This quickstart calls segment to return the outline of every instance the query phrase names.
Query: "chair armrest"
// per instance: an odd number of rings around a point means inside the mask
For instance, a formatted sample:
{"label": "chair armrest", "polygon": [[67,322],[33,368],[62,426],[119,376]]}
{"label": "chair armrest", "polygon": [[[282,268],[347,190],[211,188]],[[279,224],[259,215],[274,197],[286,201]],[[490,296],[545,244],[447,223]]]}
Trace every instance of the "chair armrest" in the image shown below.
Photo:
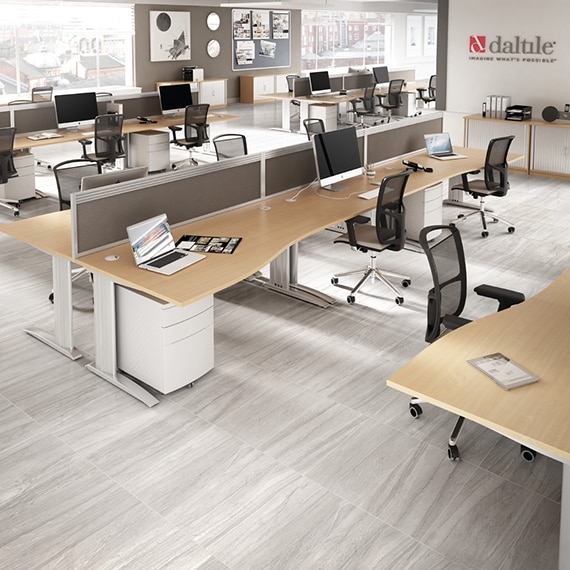
{"label": "chair armrest", "polygon": [[94,142],[90,139],[81,139],[77,141],[82,145],[82,152],[83,150],[82,158],[88,158],[87,155],[87,146],[92,144]]}
{"label": "chair armrest", "polygon": [[484,284],[476,287],[474,290],[478,295],[485,297],[494,299],[499,302],[498,312],[517,304],[521,303],[525,300],[525,296],[523,293],[516,291],[499,287]]}
{"label": "chair armrest", "polygon": [[370,222],[370,218],[362,215],[359,215],[347,220],[346,219],[347,231],[349,239],[349,244],[353,247],[357,247],[357,243],[355,231],[355,226],[360,225],[364,225]]}

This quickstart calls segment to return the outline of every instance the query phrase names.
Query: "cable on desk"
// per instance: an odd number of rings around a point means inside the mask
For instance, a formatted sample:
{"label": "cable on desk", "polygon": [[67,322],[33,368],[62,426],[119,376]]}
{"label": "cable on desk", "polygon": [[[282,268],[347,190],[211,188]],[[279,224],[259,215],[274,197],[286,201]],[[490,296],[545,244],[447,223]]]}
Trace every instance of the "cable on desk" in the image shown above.
{"label": "cable on desk", "polygon": [[293,196],[284,200],[287,202],[295,202],[298,196],[304,191],[308,189],[319,180],[315,179],[312,181],[306,186],[302,188]]}

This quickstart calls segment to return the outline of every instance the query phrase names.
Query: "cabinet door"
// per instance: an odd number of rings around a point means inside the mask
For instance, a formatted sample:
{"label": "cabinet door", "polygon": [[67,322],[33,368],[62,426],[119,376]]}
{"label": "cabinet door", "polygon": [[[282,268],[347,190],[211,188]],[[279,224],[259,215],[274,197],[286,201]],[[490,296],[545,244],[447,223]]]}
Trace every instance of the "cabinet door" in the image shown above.
{"label": "cabinet door", "polygon": [[536,126],[534,130],[532,160],[531,169],[536,171],[559,174],[570,174],[570,133],[569,129],[564,127],[558,128],[550,126]]}
{"label": "cabinet door", "polygon": [[269,76],[256,76],[254,80],[254,99],[263,99],[263,95],[269,94],[275,92],[275,80],[273,75]]}
{"label": "cabinet door", "polygon": [[226,86],[226,80],[221,79],[219,80],[209,80],[200,82],[200,103],[206,103],[213,107],[221,107],[227,105]]}
{"label": "cabinet door", "polygon": [[288,90],[288,85],[286,77],[288,76],[284,75],[276,75],[275,78],[275,92],[280,92],[280,93],[289,91]]}

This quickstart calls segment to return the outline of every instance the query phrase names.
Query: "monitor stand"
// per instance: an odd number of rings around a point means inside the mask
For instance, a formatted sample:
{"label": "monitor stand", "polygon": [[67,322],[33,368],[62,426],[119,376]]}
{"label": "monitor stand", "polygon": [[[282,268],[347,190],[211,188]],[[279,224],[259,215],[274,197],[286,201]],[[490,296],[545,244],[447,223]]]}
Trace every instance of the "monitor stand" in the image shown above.
{"label": "monitor stand", "polygon": [[321,186],[322,189],[327,190],[333,192],[338,192],[344,190],[348,188],[348,186],[343,183],[338,182],[332,184]]}

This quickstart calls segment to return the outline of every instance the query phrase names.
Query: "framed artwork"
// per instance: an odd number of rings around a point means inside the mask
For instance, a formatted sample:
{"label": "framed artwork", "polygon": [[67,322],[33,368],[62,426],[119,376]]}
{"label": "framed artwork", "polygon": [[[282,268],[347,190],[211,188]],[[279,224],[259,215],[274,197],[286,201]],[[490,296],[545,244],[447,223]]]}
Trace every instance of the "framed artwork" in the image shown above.
{"label": "framed artwork", "polygon": [[191,59],[190,38],[190,12],[166,11],[150,11],[150,62],[169,61],[175,60],[182,61]]}
{"label": "framed artwork", "polygon": [[414,16],[408,15],[407,18],[406,57],[417,57],[422,55],[423,47],[422,35],[423,31],[423,22],[421,16]]}
{"label": "framed artwork", "polygon": [[424,19],[424,56],[432,55],[436,55],[437,29],[437,18],[434,16],[426,16]]}

